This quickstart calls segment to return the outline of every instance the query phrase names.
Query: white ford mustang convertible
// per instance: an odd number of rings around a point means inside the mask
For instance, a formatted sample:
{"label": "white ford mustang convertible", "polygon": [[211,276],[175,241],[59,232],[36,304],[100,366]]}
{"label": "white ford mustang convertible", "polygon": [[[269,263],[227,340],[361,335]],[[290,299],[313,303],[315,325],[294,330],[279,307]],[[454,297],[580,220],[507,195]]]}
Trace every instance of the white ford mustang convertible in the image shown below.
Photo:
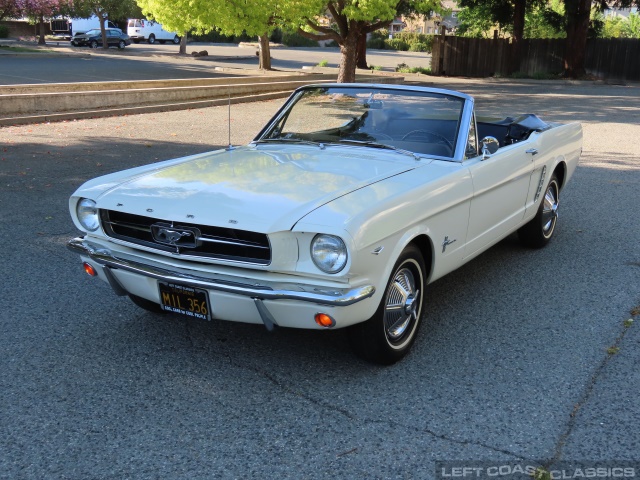
{"label": "white ford mustang convertible", "polygon": [[86,182],[70,197],[70,211],[76,225],[85,235],[68,241],[68,248],[80,254],[86,272],[109,283],[117,295],[128,295],[137,306],[156,312],[168,312],[204,320],[225,320],[263,324],[270,330],[279,327],[327,329],[346,328],[355,353],[374,363],[392,364],[406,355],[416,337],[423,313],[425,285],[449,273],[515,231],[526,246],[543,247],[553,236],[556,226],[560,193],[576,169],[582,146],[581,125],[546,123],[532,113],[491,120],[475,117],[473,97],[453,91],[420,87],[359,84],[321,84],[299,88],[250,144],[125,170]]}

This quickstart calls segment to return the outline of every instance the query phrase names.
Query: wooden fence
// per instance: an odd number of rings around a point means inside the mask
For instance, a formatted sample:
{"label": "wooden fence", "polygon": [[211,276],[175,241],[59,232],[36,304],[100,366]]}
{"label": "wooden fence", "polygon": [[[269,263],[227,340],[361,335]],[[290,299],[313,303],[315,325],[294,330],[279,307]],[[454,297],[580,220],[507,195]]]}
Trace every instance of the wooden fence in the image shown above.
{"label": "wooden fence", "polygon": [[[517,60],[511,63],[510,59],[512,45],[508,39],[481,39],[439,35],[434,38],[432,57],[432,73],[436,75],[483,77],[496,75],[507,76],[516,72],[530,76],[538,74],[556,74],[563,72],[563,57],[565,45],[565,39],[530,39],[522,41],[520,53]],[[640,39],[590,39],[585,54],[585,67],[587,72],[601,78],[640,81]]]}

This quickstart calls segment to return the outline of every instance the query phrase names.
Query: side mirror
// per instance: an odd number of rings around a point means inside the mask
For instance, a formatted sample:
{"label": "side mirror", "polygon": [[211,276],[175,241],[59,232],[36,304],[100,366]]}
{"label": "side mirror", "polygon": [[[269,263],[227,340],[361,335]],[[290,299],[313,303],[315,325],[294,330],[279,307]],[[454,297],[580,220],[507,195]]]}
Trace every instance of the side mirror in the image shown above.
{"label": "side mirror", "polygon": [[494,137],[490,136],[485,136],[481,141],[482,147],[481,152],[482,150],[482,161],[488,158],[492,155],[496,153],[499,148],[499,144],[498,140]]}

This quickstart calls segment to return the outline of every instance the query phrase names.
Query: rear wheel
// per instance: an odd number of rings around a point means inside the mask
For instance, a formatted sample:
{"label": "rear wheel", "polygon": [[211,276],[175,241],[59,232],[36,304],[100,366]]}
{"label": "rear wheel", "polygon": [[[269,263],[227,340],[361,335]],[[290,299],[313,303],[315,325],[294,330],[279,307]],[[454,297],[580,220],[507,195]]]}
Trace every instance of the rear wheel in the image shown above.
{"label": "rear wheel", "polygon": [[390,365],[402,359],[409,351],[416,337],[421,318],[423,301],[423,294],[426,282],[426,271],[424,262],[421,252],[413,245],[409,245],[402,253],[394,266],[383,297],[375,314],[367,321],[350,327],[348,333],[351,346],[359,356],[371,362],[384,365]]}
{"label": "rear wheel", "polygon": [[559,195],[560,190],[559,183],[557,176],[553,174],[546,188],[544,196],[535,217],[529,222],[518,230],[518,235],[521,243],[528,247],[537,248],[544,247],[551,239],[554,233],[558,217]]}
{"label": "rear wheel", "polygon": [[166,313],[161,307],[160,305],[156,303],[135,295],[131,294],[128,295],[132,302],[139,307],[150,312],[158,314],[158,313],[162,313],[162,314]]}
{"label": "rear wheel", "polygon": [[150,34],[148,38],[148,43],[150,44],[154,44],[156,40],[155,36],[154,34]]}

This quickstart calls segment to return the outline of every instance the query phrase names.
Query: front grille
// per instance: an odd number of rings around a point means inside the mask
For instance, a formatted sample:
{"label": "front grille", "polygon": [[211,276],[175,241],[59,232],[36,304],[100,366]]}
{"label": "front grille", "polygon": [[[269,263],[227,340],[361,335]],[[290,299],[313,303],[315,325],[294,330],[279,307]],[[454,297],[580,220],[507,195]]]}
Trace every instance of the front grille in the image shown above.
{"label": "front grille", "polygon": [[[100,210],[101,224],[107,236],[139,245],[167,252],[179,253],[184,256],[194,256],[246,262],[264,265],[268,265],[271,261],[271,251],[268,237],[264,234],[235,229],[194,224],[169,222],[165,220],[108,210]],[[172,233],[175,238],[171,238]]]}

